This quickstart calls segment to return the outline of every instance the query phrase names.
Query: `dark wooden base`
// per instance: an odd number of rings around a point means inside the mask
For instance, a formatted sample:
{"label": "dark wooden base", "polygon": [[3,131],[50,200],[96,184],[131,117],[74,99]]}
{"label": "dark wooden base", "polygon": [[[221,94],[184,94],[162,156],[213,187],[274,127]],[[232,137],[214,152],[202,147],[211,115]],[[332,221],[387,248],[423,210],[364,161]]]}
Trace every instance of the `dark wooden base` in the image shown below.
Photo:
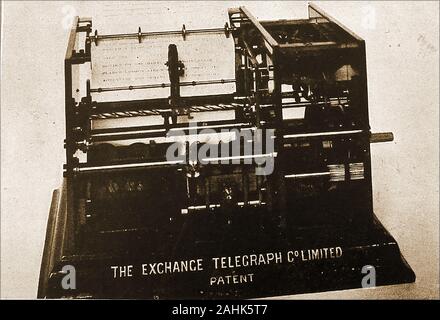
{"label": "dark wooden base", "polygon": [[[78,251],[69,250],[67,231],[66,190],[56,190],[54,194],[48,224],[38,292],[38,298],[56,298],[67,297],[158,299],[240,299],[358,288],[362,287],[362,268],[367,265],[375,266],[377,286],[414,282],[416,276],[400,253],[397,243],[376,218],[362,229],[317,227],[279,232],[277,228],[252,230],[253,221],[248,221],[249,228],[242,224],[235,225],[226,223],[218,227],[197,223],[198,218],[188,219],[174,235],[161,233],[161,230],[137,233],[128,237],[114,238],[111,234],[97,241],[103,242],[91,250],[91,244],[82,244],[82,249]],[[202,259],[203,270],[198,271],[153,275],[142,275],[142,265],[152,263],[187,260]],[[281,257],[281,261],[251,266],[243,266],[232,268],[216,268],[213,258],[231,257],[233,263],[236,256],[248,256],[261,253],[265,257]],[[73,265],[76,271],[76,290],[63,290],[60,281],[66,275],[60,272],[64,265]],[[120,272],[132,264],[132,277],[119,277]],[[207,229],[202,238],[195,236],[201,228]],[[112,266],[119,266],[116,279]],[[129,245],[120,246],[122,241]]]}

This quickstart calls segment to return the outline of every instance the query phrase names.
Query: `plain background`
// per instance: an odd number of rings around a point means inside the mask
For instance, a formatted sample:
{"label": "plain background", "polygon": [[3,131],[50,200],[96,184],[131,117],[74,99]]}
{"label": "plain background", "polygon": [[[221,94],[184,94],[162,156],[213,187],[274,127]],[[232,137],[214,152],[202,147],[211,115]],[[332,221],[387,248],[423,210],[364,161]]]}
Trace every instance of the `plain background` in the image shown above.
{"label": "plain background", "polygon": [[[439,298],[439,172],[439,112],[439,2],[339,2],[316,2],[319,6],[366,40],[369,94],[370,121],[373,132],[392,131],[395,135],[395,142],[372,146],[374,202],[376,215],[396,239],[403,254],[417,275],[417,283],[364,290],[353,290],[296,296],[288,298]],[[2,3],[1,82],[1,298],[35,298],[52,190],[60,186],[62,177],[64,126],[64,93],[63,62],[68,34],[66,24],[72,11],[81,16],[88,16],[88,6],[77,2],[33,2],[12,1]],[[209,20],[214,11],[245,4],[259,19],[307,18],[307,2],[233,2],[214,3],[198,2],[196,13],[200,18]],[[171,7],[180,6],[181,2],[164,4]]]}

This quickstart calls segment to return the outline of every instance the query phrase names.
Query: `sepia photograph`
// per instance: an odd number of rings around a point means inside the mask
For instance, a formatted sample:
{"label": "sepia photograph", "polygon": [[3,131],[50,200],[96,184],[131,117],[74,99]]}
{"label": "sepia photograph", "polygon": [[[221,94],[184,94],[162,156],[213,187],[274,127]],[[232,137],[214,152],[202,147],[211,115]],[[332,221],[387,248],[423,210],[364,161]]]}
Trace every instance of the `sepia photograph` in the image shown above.
{"label": "sepia photograph", "polygon": [[[267,315],[265,300],[439,300],[439,1],[1,1],[1,300],[106,299],[180,300],[167,311],[171,315]],[[214,310],[185,300],[243,300],[252,299],[239,307],[227,303]]]}

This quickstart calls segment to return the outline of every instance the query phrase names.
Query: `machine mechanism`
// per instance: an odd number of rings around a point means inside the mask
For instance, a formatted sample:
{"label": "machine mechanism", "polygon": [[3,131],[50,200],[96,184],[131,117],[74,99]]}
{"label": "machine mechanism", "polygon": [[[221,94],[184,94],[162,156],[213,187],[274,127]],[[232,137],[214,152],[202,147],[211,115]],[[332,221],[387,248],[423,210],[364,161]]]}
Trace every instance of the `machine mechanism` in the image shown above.
{"label": "machine mechanism", "polygon": [[[41,272],[39,297],[149,298],[238,298],[270,296],[361,287],[364,266],[374,266],[377,277],[376,286],[415,281],[415,275],[402,257],[396,242],[375,217],[373,210],[370,143],[392,141],[392,133],[371,134],[369,125],[365,42],[311,3],[307,20],[258,21],[245,7],[229,9],[229,21],[221,28],[159,32],[137,32],[104,36],[93,30],[92,19],[77,18],[71,31],[64,65],[65,79],[66,159],[63,188],[54,193]],[[160,40],[163,59],[154,58],[147,73],[162,75],[147,83],[109,84],[104,87],[93,75],[79,76],[98,70],[111,77],[120,66],[106,70],[94,60],[99,51],[121,46],[120,40],[141,46]],[[193,75],[197,66],[220,68],[215,59],[196,63],[190,59],[186,45],[198,37],[215,36],[232,44],[232,78],[205,78]],[[61,285],[66,265],[75,267],[76,287],[66,290]]]}

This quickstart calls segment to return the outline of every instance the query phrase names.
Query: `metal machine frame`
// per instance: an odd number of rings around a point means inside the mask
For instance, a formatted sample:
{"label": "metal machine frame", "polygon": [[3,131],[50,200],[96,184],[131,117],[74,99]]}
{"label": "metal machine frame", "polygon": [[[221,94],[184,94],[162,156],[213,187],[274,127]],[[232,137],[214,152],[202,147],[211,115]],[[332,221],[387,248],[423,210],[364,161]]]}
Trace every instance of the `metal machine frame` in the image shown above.
{"label": "metal machine frame", "polygon": [[[309,4],[309,19],[297,20],[259,21],[244,7],[229,9],[229,21],[224,28],[189,30],[183,25],[182,30],[165,32],[139,32],[111,35],[102,35],[92,31],[92,18],[76,18],[70,33],[64,64],[65,80],[66,156],[64,189],[54,193],[40,278],[39,297],[57,297],[67,295],[57,286],[63,275],[61,267],[67,263],[77,266],[88,283],[96,283],[96,291],[92,284],[86,291],[76,292],[72,296],[101,297],[198,297],[211,298],[232,297],[236,298],[348,288],[359,286],[351,274],[346,282],[308,287],[305,283],[294,289],[280,285],[272,289],[239,289],[221,293],[202,290],[185,292],[165,286],[161,289],[127,288],[121,293],[116,292],[107,284],[102,286],[101,265],[125,261],[123,257],[107,252],[96,254],[80,251],[83,233],[79,229],[82,217],[77,214],[90,204],[78,202],[84,192],[84,181],[102,175],[141,173],[168,170],[182,171],[191,179],[195,179],[194,171],[198,169],[184,161],[168,161],[162,158],[113,160],[97,162],[80,162],[76,154],[80,152],[89,153],[95,145],[120,140],[164,138],[170,130],[188,130],[188,124],[176,121],[179,115],[203,110],[212,105],[227,106],[235,112],[235,119],[208,121],[196,125],[196,132],[208,127],[216,131],[231,127],[241,130],[272,129],[275,148],[272,153],[254,154],[249,158],[268,157],[274,159],[275,171],[271,176],[256,177],[257,199],[250,197],[250,168],[242,163],[238,164],[241,169],[243,189],[239,207],[226,207],[230,212],[256,212],[270,218],[256,228],[267,228],[268,236],[261,238],[266,247],[295,244],[300,237],[314,242],[313,230],[328,230],[322,237],[324,242],[332,243],[333,232],[343,232],[348,248],[365,246],[362,256],[371,242],[381,241],[387,244],[378,256],[387,273],[381,284],[415,281],[414,274],[401,257],[397,244],[376,219],[373,212],[371,172],[370,143],[392,141],[392,133],[371,134],[369,122],[365,42],[333,18],[314,5]],[[167,62],[170,82],[150,85],[107,88],[92,88],[89,79],[85,85],[85,97],[80,96],[80,84],[76,83],[76,67],[91,62],[91,47],[104,39],[133,38],[141,42],[150,36],[180,34],[184,39],[192,33],[220,33],[235,40],[236,79],[218,79],[202,82],[180,82],[180,75],[185,67],[179,59],[178,48],[170,43]],[[321,57],[333,62],[348,58],[357,69],[354,77],[342,85],[350,86],[350,97],[343,97],[355,105],[348,124],[340,124],[341,130],[333,123],[324,119],[326,114],[309,110],[330,105],[332,101],[315,101],[292,85],[292,91],[284,92],[283,86],[292,84],[291,77],[299,77],[308,72],[305,68]],[[296,182],[315,178],[341,182],[349,203],[339,204],[335,210],[352,206],[352,215],[345,217],[346,225],[327,229],[319,224],[305,227],[289,215],[292,207],[304,208],[305,202],[294,194],[313,192]],[[123,114],[161,115],[164,124],[93,129],[92,119],[104,115],[117,116]],[[93,95],[107,91],[148,90],[155,88],[170,88],[169,98],[142,100],[102,102],[93,101]],[[228,83],[236,83],[236,94],[183,97],[180,94],[180,87]],[[194,200],[195,191],[188,187],[188,199],[181,199],[181,208],[208,212],[224,205],[214,204],[206,187],[203,204]],[[305,108],[307,117],[324,125],[323,129],[299,119],[284,120],[283,112],[293,108]],[[293,40],[288,33],[296,27],[305,28],[318,37],[309,42]],[[332,143],[348,155],[336,169],[330,160]],[[186,225],[185,221],[177,225],[176,237],[167,238],[176,245],[157,254],[175,253],[177,247],[182,241],[181,229]],[[323,170],[307,169],[307,158],[312,156],[330,161]],[[346,265],[357,265],[361,262],[348,259]],[[170,216],[170,222],[183,221],[178,217]],[[209,256],[209,246],[199,250]],[[207,177],[212,171],[208,165],[204,170]],[[254,242],[253,238],[242,242],[245,246]],[[353,233],[360,233],[365,237],[360,240]],[[239,221],[249,221],[249,214]],[[399,270],[393,277],[389,270]],[[336,84],[337,89],[327,89],[343,92]],[[291,160],[300,155],[301,160]]]}

